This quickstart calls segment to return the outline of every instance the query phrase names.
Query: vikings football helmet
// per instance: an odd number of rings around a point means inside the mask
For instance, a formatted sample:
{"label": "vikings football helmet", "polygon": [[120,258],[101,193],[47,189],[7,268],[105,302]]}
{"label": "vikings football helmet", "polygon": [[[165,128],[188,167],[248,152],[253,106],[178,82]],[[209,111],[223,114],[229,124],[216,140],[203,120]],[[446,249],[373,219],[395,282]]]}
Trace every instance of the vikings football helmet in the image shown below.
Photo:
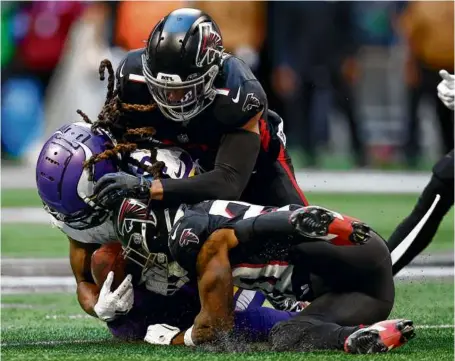
{"label": "vikings football helmet", "polygon": [[57,130],[44,145],[39,156],[36,167],[36,181],[39,195],[42,199],[45,210],[59,221],[63,222],[73,229],[82,230],[95,227],[105,222],[109,215],[109,211],[94,203],[91,199],[95,182],[105,174],[117,172],[118,168],[116,160],[103,160],[93,165],[91,170],[84,168],[84,163],[89,160],[91,156],[101,153],[107,149],[106,145],[114,142],[108,133],[102,130],[92,131],[89,123],[78,122],[66,125]]}
{"label": "vikings football helmet", "polygon": [[172,11],[156,25],[149,36],[146,48],[142,58],[143,74],[150,92],[163,114],[168,118],[174,121],[186,121],[196,116],[212,103],[216,95],[216,91],[213,83],[219,71],[223,55],[223,47],[221,34],[219,28],[210,16],[200,10],[185,8]]}

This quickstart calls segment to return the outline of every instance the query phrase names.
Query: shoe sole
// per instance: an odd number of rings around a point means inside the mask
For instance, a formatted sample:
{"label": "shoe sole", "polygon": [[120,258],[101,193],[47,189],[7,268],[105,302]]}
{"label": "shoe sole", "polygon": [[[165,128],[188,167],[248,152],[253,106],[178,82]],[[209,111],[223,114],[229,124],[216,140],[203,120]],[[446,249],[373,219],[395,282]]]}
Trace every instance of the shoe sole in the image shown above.
{"label": "shoe sole", "polygon": [[[353,339],[351,343],[347,346],[349,353],[359,354],[384,353],[390,351],[393,347],[387,347],[384,343],[380,336],[379,331],[375,330],[366,330],[364,333],[360,334],[357,338]],[[406,343],[415,336],[415,330],[412,321],[406,320],[398,323],[396,326],[398,330],[401,334],[399,347]]]}
{"label": "shoe sole", "polygon": [[[296,211],[296,215],[292,222],[296,232],[305,237],[322,237],[328,235],[328,229],[334,218],[334,217],[330,212],[323,209],[317,209],[313,209],[313,211],[317,210],[317,213],[310,212],[302,210]],[[303,230],[302,224],[306,219],[310,219],[318,224],[318,230],[310,232]]]}

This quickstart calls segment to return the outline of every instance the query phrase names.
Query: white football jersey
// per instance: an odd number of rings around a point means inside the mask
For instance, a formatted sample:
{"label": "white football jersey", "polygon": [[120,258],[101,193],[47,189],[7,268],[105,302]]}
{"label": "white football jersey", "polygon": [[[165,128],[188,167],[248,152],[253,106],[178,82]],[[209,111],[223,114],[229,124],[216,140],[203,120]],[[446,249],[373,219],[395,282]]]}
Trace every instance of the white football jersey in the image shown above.
{"label": "white football jersey", "polygon": [[[189,154],[181,148],[171,147],[172,148],[158,149],[157,154],[157,161],[161,161],[165,163],[165,167],[163,170],[164,175],[174,179],[178,179],[187,178],[199,174],[201,170],[198,165],[194,162]],[[149,150],[144,149],[140,149],[131,154],[131,157],[143,164],[149,166],[153,165],[152,164]],[[130,170],[134,174],[142,175],[147,175],[149,174],[136,166],[131,166]]]}
{"label": "white football jersey", "polygon": [[79,230],[72,228],[67,224],[63,222],[58,220],[50,214],[51,222],[52,226],[59,228],[62,232],[70,238],[76,241],[83,243],[88,243],[103,244],[118,240],[115,232],[113,223],[110,218],[100,225],[90,228],[82,230]]}

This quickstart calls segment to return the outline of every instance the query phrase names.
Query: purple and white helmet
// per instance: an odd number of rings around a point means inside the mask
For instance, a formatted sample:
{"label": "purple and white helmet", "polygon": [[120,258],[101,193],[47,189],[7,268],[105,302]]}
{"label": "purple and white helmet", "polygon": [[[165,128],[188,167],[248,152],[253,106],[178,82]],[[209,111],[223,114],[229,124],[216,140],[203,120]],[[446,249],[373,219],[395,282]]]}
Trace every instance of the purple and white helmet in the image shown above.
{"label": "purple and white helmet", "polygon": [[109,215],[109,211],[100,207],[91,200],[94,185],[103,175],[119,171],[115,160],[103,160],[95,164],[92,168],[93,179],[90,179],[90,171],[84,168],[84,162],[90,159],[92,155],[101,153],[107,149],[106,144],[114,144],[113,139],[105,132],[101,130],[93,132],[89,124],[82,122],[76,122],[62,127],[54,133],[44,145],[38,159],[36,169],[36,179],[38,192],[44,204],[45,209],[58,220],[66,223],[69,227],[80,230],[95,227],[105,222]]}

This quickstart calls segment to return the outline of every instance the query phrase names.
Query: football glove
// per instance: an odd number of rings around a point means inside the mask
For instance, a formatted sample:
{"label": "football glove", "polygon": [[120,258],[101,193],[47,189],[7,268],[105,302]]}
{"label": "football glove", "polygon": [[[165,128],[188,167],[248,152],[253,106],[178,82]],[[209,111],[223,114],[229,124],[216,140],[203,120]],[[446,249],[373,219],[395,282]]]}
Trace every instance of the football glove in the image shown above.
{"label": "football glove", "polygon": [[119,172],[117,173],[109,173],[100,178],[94,187],[95,201],[99,203],[106,208],[110,208],[124,198],[128,197],[142,199],[148,199],[152,181],[144,177],[139,177],[123,172]]}
{"label": "football glove", "polygon": [[144,341],[154,345],[170,345],[175,336],[181,332],[179,328],[167,325],[168,324],[156,324],[154,325],[150,325],[147,330],[146,337],[145,335]]}
{"label": "football glove", "polygon": [[111,292],[111,286],[114,278],[114,274],[111,270],[108,274],[100,292],[97,303],[94,307],[94,311],[98,317],[100,319],[106,322],[112,321],[119,316],[127,314],[132,308],[134,301],[133,287],[131,281],[133,276],[128,275],[114,292]]}
{"label": "football glove", "polygon": [[455,89],[455,76],[450,74],[445,70],[441,70],[439,73],[443,80],[438,84],[437,89],[438,96],[445,106],[454,111]]}

